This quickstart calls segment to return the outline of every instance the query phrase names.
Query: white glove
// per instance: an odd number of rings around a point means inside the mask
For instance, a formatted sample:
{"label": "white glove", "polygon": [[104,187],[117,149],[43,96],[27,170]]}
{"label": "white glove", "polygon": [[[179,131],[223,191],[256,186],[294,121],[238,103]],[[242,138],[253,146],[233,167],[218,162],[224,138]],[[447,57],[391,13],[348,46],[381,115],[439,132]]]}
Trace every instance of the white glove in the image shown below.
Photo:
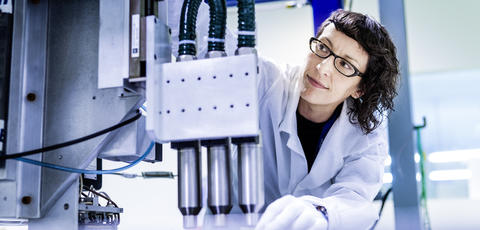
{"label": "white glove", "polygon": [[326,230],[328,226],[328,223],[323,213],[317,210],[313,204],[305,200],[290,195],[286,195],[278,199],[269,205],[260,220],[255,230],[278,230],[282,229],[295,230],[304,230],[309,229],[322,230]]}

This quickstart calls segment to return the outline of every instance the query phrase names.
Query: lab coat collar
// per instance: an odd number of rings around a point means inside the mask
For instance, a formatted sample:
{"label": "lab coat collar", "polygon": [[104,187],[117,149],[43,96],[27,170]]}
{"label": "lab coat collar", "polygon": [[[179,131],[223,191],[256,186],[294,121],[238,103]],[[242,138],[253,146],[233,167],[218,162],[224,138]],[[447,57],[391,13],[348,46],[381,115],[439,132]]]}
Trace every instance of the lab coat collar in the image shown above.
{"label": "lab coat collar", "polygon": [[328,133],[316,158],[309,174],[306,175],[295,188],[295,192],[307,189],[313,189],[320,186],[334,177],[338,173],[338,169],[342,168],[343,158],[349,154],[357,152],[361,152],[368,147],[369,142],[367,136],[363,134],[360,128],[350,122],[348,112],[352,103],[351,99],[347,99],[343,104],[341,114]]}

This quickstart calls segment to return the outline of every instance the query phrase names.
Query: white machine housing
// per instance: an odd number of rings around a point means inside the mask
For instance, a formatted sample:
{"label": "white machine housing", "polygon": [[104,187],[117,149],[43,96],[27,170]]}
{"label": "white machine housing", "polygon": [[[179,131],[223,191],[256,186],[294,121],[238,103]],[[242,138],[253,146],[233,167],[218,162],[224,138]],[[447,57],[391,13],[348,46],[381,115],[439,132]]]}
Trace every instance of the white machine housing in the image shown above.
{"label": "white machine housing", "polygon": [[147,129],[154,139],[160,142],[181,141],[200,139],[211,139],[227,137],[235,137],[254,136],[259,134],[257,91],[257,57],[253,54],[171,63],[161,63],[155,60],[154,65],[149,64],[150,54],[147,58]]}

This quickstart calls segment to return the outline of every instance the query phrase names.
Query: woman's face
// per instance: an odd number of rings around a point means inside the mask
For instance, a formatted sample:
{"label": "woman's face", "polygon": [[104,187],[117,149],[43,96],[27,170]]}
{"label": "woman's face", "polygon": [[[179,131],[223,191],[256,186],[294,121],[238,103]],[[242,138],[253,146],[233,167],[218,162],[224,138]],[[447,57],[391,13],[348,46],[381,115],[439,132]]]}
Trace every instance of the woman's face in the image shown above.
{"label": "woman's face", "polygon": [[[346,77],[335,68],[334,63],[334,54],[326,58],[322,58],[311,52],[307,58],[306,68],[304,74],[304,89],[301,94],[301,99],[310,104],[330,107],[334,108],[350,96],[354,98],[359,98],[362,94],[358,87],[361,77],[359,76]],[[368,60],[368,55],[358,42],[336,29],[333,22],[325,27],[323,32],[317,39],[321,41],[325,46],[338,56],[341,57],[357,68],[362,74],[366,71]],[[320,49],[328,50],[320,45]]]}

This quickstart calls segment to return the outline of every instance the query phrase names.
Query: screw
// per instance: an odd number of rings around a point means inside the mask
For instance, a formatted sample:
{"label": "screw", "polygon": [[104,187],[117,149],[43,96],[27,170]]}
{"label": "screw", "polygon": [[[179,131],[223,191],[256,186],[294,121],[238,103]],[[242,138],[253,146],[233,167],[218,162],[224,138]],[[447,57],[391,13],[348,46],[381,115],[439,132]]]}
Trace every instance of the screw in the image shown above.
{"label": "screw", "polygon": [[67,210],[69,209],[69,204],[67,203],[64,204],[64,209]]}
{"label": "screw", "polygon": [[30,196],[24,196],[23,198],[22,196],[21,202],[26,205],[30,204],[32,200],[32,197]]}
{"label": "screw", "polygon": [[61,159],[59,160],[63,159],[63,156],[62,155],[58,155],[58,159]]}
{"label": "screw", "polygon": [[31,101],[32,102],[36,100],[36,94],[32,93],[28,93],[26,97],[28,101]]}

